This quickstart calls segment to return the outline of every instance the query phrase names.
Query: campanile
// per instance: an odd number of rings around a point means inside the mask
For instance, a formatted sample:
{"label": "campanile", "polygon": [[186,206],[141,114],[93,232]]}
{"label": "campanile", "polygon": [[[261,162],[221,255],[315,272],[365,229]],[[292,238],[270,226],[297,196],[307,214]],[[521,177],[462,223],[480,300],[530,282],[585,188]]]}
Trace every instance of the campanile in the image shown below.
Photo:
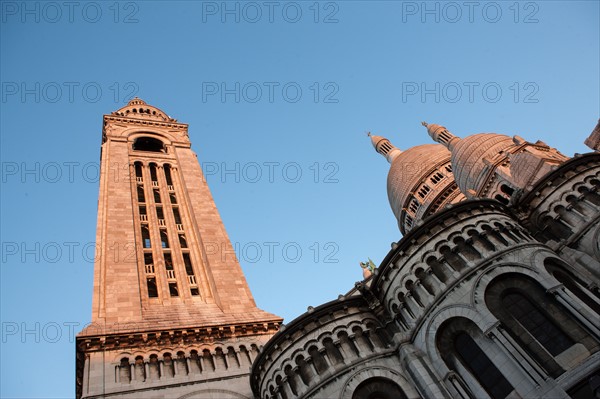
{"label": "campanile", "polygon": [[260,347],[278,330],[283,319],[257,308],[202,173],[196,154],[191,150],[187,124],[180,123],[159,109],[135,98],[124,107],[103,117],[100,176],[92,309],[92,323],[77,336],[76,394],[78,398],[118,397],[123,398],[252,398],[248,380],[249,368]]}

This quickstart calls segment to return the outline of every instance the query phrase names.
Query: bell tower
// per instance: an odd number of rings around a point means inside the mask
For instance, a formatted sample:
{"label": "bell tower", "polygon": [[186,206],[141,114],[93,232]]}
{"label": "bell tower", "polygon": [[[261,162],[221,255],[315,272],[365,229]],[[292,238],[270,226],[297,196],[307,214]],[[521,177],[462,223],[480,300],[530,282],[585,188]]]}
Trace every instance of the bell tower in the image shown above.
{"label": "bell tower", "polygon": [[103,118],[103,126],[92,310],[92,323],[79,334],[76,341],[77,359],[76,398],[115,397],[124,398],[146,396],[170,398],[252,397],[248,380],[249,368],[260,346],[278,330],[283,319],[257,308],[202,173],[196,154],[191,150],[187,124],[179,123],[159,109],[135,98],[124,107]]}

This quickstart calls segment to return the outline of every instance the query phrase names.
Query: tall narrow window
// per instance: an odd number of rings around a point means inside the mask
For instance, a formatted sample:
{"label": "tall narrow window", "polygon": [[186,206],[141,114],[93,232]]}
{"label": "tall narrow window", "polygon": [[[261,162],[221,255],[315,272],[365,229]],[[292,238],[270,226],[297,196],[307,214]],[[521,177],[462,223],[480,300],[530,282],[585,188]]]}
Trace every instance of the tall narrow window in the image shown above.
{"label": "tall narrow window", "polygon": [[150,166],[150,177],[152,180],[153,181],[158,181],[158,177],[156,175],[156,165],[155,163],[151,163]]}
{"label": "tall narrow window", "polygon": [[139,209],[140,217],[140,221],[142,221],[143,222],[148,220],[147,215],[147,211],[146,206],[140,206]]}
{"label": "tall narrow window", "polygon": [[194,274],[191,258],[189,253],[183,253],[183,256],[185,268],[189,285],[190,285],[190,291],[192,296],[199,296],[199,290],[196,278]]}
{"label": "tall narrow window", "polygon": [[166,270],[172,270],[174,269],[173,264],[172,257],[170,253],[164,253],[164,257],[165,265]]}
{"label": "tall narrow window", "polygon": [[187,242],[184,234],[179,234],[179,240],[181,248],[187,248]]}
{"label": "tall narrow window", "polygon": [[498,367],[504,365],[508,359],[499,351],[494,354],[494,349],[499,350],[491,340],[485,336],[473,321],[462,317],[455,317],[444,322],[437,331],[436,338],[436,347],[448,368],[456,373],[467,385],[471,392],[471,397],[476,397],[481,393],[481,389],[485,390],[492,399],[503,399],[513,392],[513,387]]}
{"label": "tall narrow window", "polygon": [[151,253],[144,253],[144,257],[145,271],[147,274],[154,274],[154,267],[152,255]]}
{"label": "tall narrow window", "polygon": [[178,209],[177,208],[173,208],[173,213],[176,225],[177,224],[182,224],[180,213]]}
{"label": "tall narrow window", "polygon": [[162,248],[169,248],[168,236],[166,230],[162,229],[161,229],[160,233],[161,243]]}
{"label": "tall narrow window", "polygon": [[137,188],[137,192],[138,202],[140,203],[144,203],[145,201],[144,188],[142,185],[138,185]]}
{"label": "tall narrow window", "polygon": [[150,235],[148,227],[144,226],[142,226],[142,237],[143,247],[146,248],[151,248],[151,244]]}
{"label": "tall narrow window", "polygon": [[161,202],[161,199],[159,190],[158,189],[154,189],[153,191],[154,195],[154,202],[158,204],[162,203]]}
{"label": "tall narrow window", "polygon": [[153,163],[151,164],[150,165],[151,179],[153,183],[153,185],[157,185],[159,184],[154,184],[155,182],[158,183],[157,172],[157,165]]}
{"label": "tall narrow window", "polygon": [[158,291],[156,283],[156,279],[153,277],[149,277],[151,278],[147,278],[147,280],[148,296],[151,298],[158,297]]}
{"label": "tall narrow window", "polygon": [[166,275],[168,280],[175,280],[176,278],[171,255],[170,253],[165,253],[163,254],[165,262]]}
{"label": "tall narrow window", "polygon": [[142,165],[140,162],[136,162],[134,167],[135,167],[136,182],[142,182],[143,180]]}
{"label": "tall narrow window", "polygon": [[456,335],[454,342],[454,347],[463,362],[475,376],[483,387],[493,399],[500,398],[505,398],[513,389],[504,376],[475,342],[466,332],[461,332]]}
{"label": "tall narrow window", "polygon": [[169,194],[169,196],[171,204],[177,204],[177,200],[175,195],[176,194],[173,193]]}
{"label": "tall narrow window", "polygon": [[163,208],[159,206],[156,207],[156,212],[158,220],[159,220],[159,224],[164,225],[164,215]]}
{"label": "tall narrow window", "polygon": [[531,334],[552,356],[556,356],[572,346],[575,342],[568,336],[554,323],[545,315],[527,298],[523,295],[517,292],[511,292],[502,296],[502,304],[523,327],[528,330]]}
{"label": "tall narrow window", "polygon": [[189,253],[184,253],[183,255],[185,268],[186,270],[187,275],[194,275],[193,267]]}
{"label": "tall narrow window", "polygon": [[176,282],[169,282],[169,288],[170,296],[176,297],[179,296],[179,295]]}
{"label": "tall narrow window", "polygon": [[165,177],[167,184],[167,185],[172,186],[173,184],[170,165],[166,164],[165,163],[164,168]]}

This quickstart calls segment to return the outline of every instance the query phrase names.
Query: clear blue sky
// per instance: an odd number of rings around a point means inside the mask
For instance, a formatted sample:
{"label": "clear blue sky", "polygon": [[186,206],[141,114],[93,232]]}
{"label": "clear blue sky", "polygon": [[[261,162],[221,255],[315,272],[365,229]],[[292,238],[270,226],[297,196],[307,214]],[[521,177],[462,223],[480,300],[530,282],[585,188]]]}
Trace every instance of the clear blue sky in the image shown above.
{"label": "clear blue sky", "polygon": [[429,142],[421,120],[443,124],[459,136],[480,132],[496,132],[542,140],[568,154],[587,151],[583,143],[599,117],[599,5],[598,1],[475,2],[471,8],[460,2],[339,1],[335,2],[227,2],[157,1],[109,2],[1,2],[1,192],[1,397],[72,397],[74,393],[74,342],[70,333],[79,331],[90,319],[95,231],[102,115],[120,108],[134,94],[190,126],[190,136],[231,239],[238,245],[240,261],[259,307],[291,320],[306,310],[349,290],[362,274],[357,262],[371,257],[378,264],[400,235],[388,204],[386,190],[387,162],[372,150],[364,131],[385,135],[400,149]]}

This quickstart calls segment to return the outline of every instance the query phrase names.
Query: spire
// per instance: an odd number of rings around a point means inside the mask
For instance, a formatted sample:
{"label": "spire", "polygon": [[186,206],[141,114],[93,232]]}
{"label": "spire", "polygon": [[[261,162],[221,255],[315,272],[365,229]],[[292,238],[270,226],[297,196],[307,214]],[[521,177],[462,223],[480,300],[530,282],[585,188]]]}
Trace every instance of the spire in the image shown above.
{"label": "spire", "polygon": [[420,123],[427,128],[428,133],[433,140],[443,145],[451,150],[460,138],[454,135],[450,132],[444,127],[440,125],[434,124],[429,124],[425,122]]}
{"label": "spire", "polygon": [[372,144],[376,151],[385,157],[388,161],[390,163],[399,155],[403,152],[390,143],[388,139],[383,137],[371,134],[371,132],[366,133],[370,138]]}

